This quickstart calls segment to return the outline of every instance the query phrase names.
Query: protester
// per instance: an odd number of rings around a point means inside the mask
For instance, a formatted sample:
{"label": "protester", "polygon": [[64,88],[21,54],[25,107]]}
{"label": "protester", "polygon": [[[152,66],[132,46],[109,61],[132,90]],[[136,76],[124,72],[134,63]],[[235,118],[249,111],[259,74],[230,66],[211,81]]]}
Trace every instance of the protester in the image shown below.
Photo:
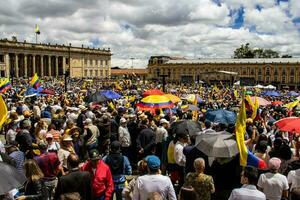
{"label": "protester", "polygon": [[151,155],[146,157],[148,172],[148,173],[149,174],[138,177],[136,181],[133,193],[133,199],[136,200],[147,200],[153,192],[158,192],[162,197],[164,199],[168,198],[170,200],[176,200],[176,197],[174,189],[170,179],[167,177],[160,174],[160,160],[157,156]]}
{"label": "protester", "polygon": [[241,184],[243,185],[242,188],[236,189],[233,190],[228,200],[249,200],[247,199],[256,200],[266,200],[266,195],[258,190],[257,191],[256,185],[258,178],[258,170],[255,168],[250,166],[246,166],[248,167],[245,167],[241,175]]}
{"label": "protester", "polygon": [[108,166],[102,161],[99,153],[98,150],[94,149],[89,152],[89,160],[86,162],[84,164],[81,168],[82,171],[86,171],[90,173],[92,178],[92,182],[93,194],[96,199],[97,200],[110,200],[113,194],[114,188],[114,186],[111,172],[109,166]]}
{"label": "protester", "polygon": [[187,186],[192,186],[195,190],[197,193],[199,199],[208,200],[212,199],[211,198],[211,194],[215,192],[215,189],[213,180],[211,176],[204,174],[205,166],[205,162],[203,158],[197,158],[194,162],[194,164],[195,172],[190,172],[192,173],[187,174],[186,179],[184,185]]}

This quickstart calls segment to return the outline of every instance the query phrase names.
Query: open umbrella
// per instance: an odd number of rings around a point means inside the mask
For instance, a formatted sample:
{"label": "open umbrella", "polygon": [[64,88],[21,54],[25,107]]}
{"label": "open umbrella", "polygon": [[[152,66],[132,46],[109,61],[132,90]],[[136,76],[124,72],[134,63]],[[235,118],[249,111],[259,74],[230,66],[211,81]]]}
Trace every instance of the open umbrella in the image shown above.
{"label": "open umbrella", "polygon": [[0,195],[4,194],[13,189],[22,186],[26,180],[26,177],[22,174],[19,173],[16,168],[3,162],[0,162]]}
{"label": "open umbrella", "polygon": [[293,132],[300,133],[300,118],[298,117],[286,117],[288,118],[284,118],[275,122],[275,125],[282,131]]}
{"label": "open umbrella", "polygon": [[178,96],[171,94],[166,94],[163,96],[165,96],[170,99],[170,101],[174,102],[172,103],[177,103],[181,101],[181,100]]}
{"label": "open umbrella", "polygon": [[97,93],[93,93],[92,95],[86,97],[86,102],[90,103],[93,102],[105,102],[109,100],[109,99],[100,93],[99,92],[95,92]]}
{"label": "open umbrella", "polygon": [[198,122],[191,120],[181,120],[183,121],[174,122],[176,123],[172,124],[171,131],[172,129],[172,133],[177,134],[183,133],[186,134],[190,135],[190,136],[199,134],[200,131],[201,133],[201,124]]}
{"label": "open umbrella", "polygon": [[205,116],[206,120],[208,120],[215,123],[235,124],[236,120],[236,113],[233,112],[228,110],[220,109],[218,110],[210,110],[206,112]]}
{"label": "open umbrella", "polygon": [[122,97],[121,95],[111,90],[107,90],[103,91],[100,93],[108,99],[118,99]]}
{"label": "open umbrella", "polygon": [[199,143],[195,145],[197,148],[209,157],[229,158],[233,157],[239,153],[236,142],[233,138],[233,136],[228,134],[216,134],[214,135],[206,136],[199,140]]}
{"label": "open umbrella", "polygon": [[277,97],[281,96],[282,95],[278,92],[273,90],[269,90],[262,92],[263,97],[264,96]]}
{"label": "open umbrella", "polygon": [[[259,97],[257,97],[258,102],[260,106],[266,106],[271,105],[271,102],[270,102],[263,98]],[[255,96],[251,96],[253,97],[250,97],[252,102],[255,102]]]}
{"label": "open umbrella", "polygon": [[273,90],[274,89],[275,91],[276,87],[272,85],[269,85],[265,87],[265,89],[269,89]]}
{"label": "open umbrella", "polygon": [[282,105],[285,104],[281,101],[274,101],[270,104],[275,105]]}
{"label": "open umbrella", "polygon": [[160,91],[162,90],[156,89],[152,89],[145,91],[143,94],[144,97],[152,95],[164,95],[164,92]]}
{"label": "open umbrella", "polygon": [[286,95],[291,96],[299,96],[299,93],[298,93],[294,91],[291,91]]}
{"label": "open umbrella", "polygon": [[194,103],[196,97],[197,99],[197,103],[200,103],[204,101],[197,95],[195,94],[190,94],[185,97],[183,98],[186,99],[188,102],[193,103]]}
{"label": "open umbrella", "polygon": [[174,105],[166,96],[162,95],[151,95],[142,99],[137,105],[138,109],[141,110],[147,110],[152,111],[156,109],[166,108],[170,108],[174,107]]}
{"label": "open umbrella", "polygon": [[183,111],[188,111],[186,110],[194,111],[198,111],[201,109],[195,105],[188,104],[190,105],[184,105],[181,107]]}

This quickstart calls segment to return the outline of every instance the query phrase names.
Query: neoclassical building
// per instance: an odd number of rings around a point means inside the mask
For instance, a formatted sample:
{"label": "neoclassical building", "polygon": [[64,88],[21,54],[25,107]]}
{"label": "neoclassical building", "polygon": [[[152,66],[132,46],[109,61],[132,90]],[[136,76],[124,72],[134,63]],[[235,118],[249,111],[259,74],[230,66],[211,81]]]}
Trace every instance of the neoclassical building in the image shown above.
{"label": "neoclassical building", "polygon": [[195,59],[195,60],[180,58],[165,56],[153,56],[149,59],[148,68],[149,75],[148,78],[153,79],[158,79],[157,73],[169,75],[166,80],[174,82],[194,82],[202,80],[203,81],[211,84],[223,82],[224,83],[231,83],[242,78],[254,79],[257,84],[267,85],[271,84],[280,88],[287,86],[291,89],[300,88],[300,58],[283,58],[261,59]]}
{"label": "neoclassical building", "polygon": [[9,77],[13,76],[14,78],[23,77],[25,78],[33,76],[36,72],[40,77],[49,76],[56,77],[63,76],[65,72],[69,73],[70,77],[89,77],[106,78],[110,77],[111,59],[112,54],[110,49],[100,49],[79,47],[75,47],[70,44],[69,45],[47,44],[37,44],[33,43],[12,41],[5,39],[0,41],[0,73],[1,77]]}

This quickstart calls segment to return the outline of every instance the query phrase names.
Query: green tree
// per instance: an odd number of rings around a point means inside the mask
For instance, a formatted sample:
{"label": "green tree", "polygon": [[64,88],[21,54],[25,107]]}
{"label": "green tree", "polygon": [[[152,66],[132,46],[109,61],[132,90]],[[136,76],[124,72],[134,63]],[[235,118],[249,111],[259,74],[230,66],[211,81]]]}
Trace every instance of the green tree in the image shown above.
{"label": "green tree", "polygon": [[234,58],[278,58],[280,57],[278,52],[271,49],[267,49],[259,48],[254,49],[250,48],[249,42],[244,45],[242,44],[240,48],[237,48],[234,52]]}
{"label": "green tree", "polygon": [[252,50],[249,46],[249,43],[247,43],[244,45],[242,44],[240,48],[237,48],[234,52],[234,58],[254,58],[254,55]]}

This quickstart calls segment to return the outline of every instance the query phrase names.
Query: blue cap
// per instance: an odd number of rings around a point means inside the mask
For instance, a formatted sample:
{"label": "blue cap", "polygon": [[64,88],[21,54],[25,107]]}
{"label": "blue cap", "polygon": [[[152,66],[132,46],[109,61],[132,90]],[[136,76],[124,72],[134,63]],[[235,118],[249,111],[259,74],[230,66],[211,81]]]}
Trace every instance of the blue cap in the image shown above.
{"label": "blue cap", "polygon": [[161,164],[160,160],[157,156],[153,155],[150,155],[146,157],[147,167],[148,165],[149,169],[155,170],[160,168],[160,164]]}

